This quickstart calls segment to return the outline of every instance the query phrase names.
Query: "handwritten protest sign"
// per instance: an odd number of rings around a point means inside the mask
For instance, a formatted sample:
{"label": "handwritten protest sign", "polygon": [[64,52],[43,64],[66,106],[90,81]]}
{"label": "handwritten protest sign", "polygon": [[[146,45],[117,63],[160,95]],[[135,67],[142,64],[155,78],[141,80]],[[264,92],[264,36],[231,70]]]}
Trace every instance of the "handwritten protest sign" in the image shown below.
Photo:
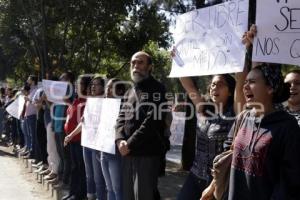
{"label": "handwritten protest sign", "polygon": [[99,136],[97,139],[97,144],[98,150],[108,153],[113,154],[115,154],[115,127],[120,108],[121,103],[121,99],[117,99],[105,98],[107,99],[103,99],[102,106],[101,114],[100,118],[100,122],[97,133]]}
{"label": "handwritten protest sign", "polygon": [[172,122],[170,128],[171,133],[170,140],[171,145],[182,145],[183,141],[184,133],[185,124],[186,114],[185,112],[172,112],[172,116],[173,116]]}
{"label": "handwritten protest sign", "polygon": [[20,119],[23,109],[25,102],[24,96],[23,95],[19,95],[18,98],[13,101],[6,109],[6,110],[9,114],[15,118]]}
{"label": "handwritten protest sign", "polygon": [[83,117],[84,117],[84,122],[82,128],[81,145],[87,147],[108,153],[115,154],[115,127],[117,118],[119,113],[121,101],[120,99],[100,98],[88,98],[86,104]]}
{"label": "handwritten protest sign", "polygon": [[253,49],[253,61],[264,62],[278,63],[299,65],[300,61],[300,0],[265,0],[263,1],[257,1],[256,20],[257,30],[258,28],[257,36],[254,40]]}
{"label": "handwritten protest sign", "polygon": [[174,35],[176,50],[172,65],[170,76],[171,77],[195,76],[237,72],[242,71],[244,66],[245,48],[241,42],[242,36],[247,29],[249,0],[233,0],[220,4],[204,8],[189,12],[177,17]]}
{"label": "handwritten protest sign", "polygon": [[81,145],[87,147],[94,149],[100,149],[98,148],[100,147],[97,148],[97,136],[98,138],[97,131],[100,122],[100,118],[102,106],[102,98],[88,98],[86,102],[86,104],[83,115],[84,121],[82,125]]}
{"label": "handwritten protest sign", "polygon": [[43,80],[42,83],[44,91],[47,97],[48,101],[59,104],[65,104],[64,100],[62,100],[68,96],[66,96],[67,92],[68,84],[67,82],[57,81]]}

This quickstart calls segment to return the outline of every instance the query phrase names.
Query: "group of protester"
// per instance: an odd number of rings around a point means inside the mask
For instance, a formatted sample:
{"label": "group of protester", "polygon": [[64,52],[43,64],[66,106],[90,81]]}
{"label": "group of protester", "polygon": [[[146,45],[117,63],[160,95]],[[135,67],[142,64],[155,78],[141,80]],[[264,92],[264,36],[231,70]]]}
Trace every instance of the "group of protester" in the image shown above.
{"label": "group of protester", "polygon": [[[181,190],[177,199],[202,200],[214,199],[214,194],[216,183],[212,171],[214,158],[218,155],[233,146],[233,156],[231,166],[229,184],[221,199],[227,200],[248,200],[259,199],[263,200],[276,199],[300,199],[299,189],[300,185],[300,157],[297,153],[300,149],[300,122],[299,118],[300,112],[300,70],[294,70],[290,72],[283,78],[280,64],[266,63],[252,63],[252,67],[249,71],[246,66],[243,73],[237,73],[235,80],[230,74],[214,75],[209,88],[209,106],[203,106],[204,99],[190,77],[185,77],[180,79],[183,86],[191,98],[197,110],[198,120],[195,158],[189,174]],[[253,39],[256,33],[256,26],[252,25],[249,31],[245,33],[242,40],[246,47],[251,47]],[[282,103],[287,100],[287,105],[283,107]]]}
{"label": "group of protester", "polygon": [[[165,134],[165,121],[168,105],[165,96],[166,91],[163,85],[151,76],[152,62],[150,55],[144,52],[138,52],[131,57],[131,75],[134,87],[130,88],[125,95],[126,85],[121,81],[115,78],[107,80],[98,75],[92,76],[79,76],[77,81],[71,72],[65,72],[58,79],[53,77],[47,78],[53,81],[59,81],[68,83],[67,93],[62,104],[50,102],[43,87],[38,87],[38,81],[36,76],[30,75],[21,91],[14,96],[7,92],[5,102],[6,106],[21,96],[26,100],[21,113],[20,119],[15,118],[12,127],[16,127],[15,135],[20,139],[13,141],[14,147],[24,159],[31,159],[32,166],[36,168],[35,172],[44,175],[43,179],[53,184],[54,188],[62,187],[69,189],[69,194],[61,199],[107,199],[111,200],[134,199],[161,199],[157,186],[158,178],[164,169],[164,158],[168,145],[168,138]],[[85,122],[83,115],[87,98],[119,98],[123,100],[116,126],[115,146],[116,153],[112,154],[81,146],[81,133],[82,127]],[[164,113],[158,113],[156,109],[163,105]],[[14,138],[11,133],[7,138]]]}
{"label": "group of protester", "polygon": [[5,112],[5,108],[14,100],[14,96],[15,96],[18,90],[12,88],[12,87],[6,86],[8,87],[1,87],[0,90],[0,120],[1,118],[0,127],[0,132],[1,140],[2,140],[6,142],[10,145],[12,145],[17,144],[20,139],[18,136],[15,124],[15,119],[9,115]]}
{"label": "group of protester", "polygon": [[[147,52],[139,51],[132,56],[130,62],[130,70],[133,87],[128,89],[116,79],[106,81],[100,76],[89,77],[80,75],[74,87],[75,78],[71,72],[62,73],[58,81],[69,82],[68,96],[65,100],[66,105],[53,104],[49,102],[42,88],[38,89],[36,76],[30,76],[22,90],[26,102],[20,120],[14,119],[12,127],[16,127],[16,131],[10,135],[14,144],[17,144],[16,138],[23,138],[17,141],[22,147],[19,151],[24,158],[32,158],[38,173],[46,175],[44,179],[53,183],[59,183],[55,187],[69,187],[69,194],[62,199],[75,199],[124,200],[159,200],[160,196],[158,188],[158,178],[164,167],[164,157],[168,147],[168,137],[165,133],[168,106],[165,87],[151,75],[153,68],[152,58]],[[233,153],[229,185],[222,198],[228,200],[258,200],[281,199],[293,200],[300,199],[300,155],[300,80],[300,70],[291,71],[283,78],[279,64],[267,63],[252,63],[251,69],[245,66],[244,72],[235,74],[235,78],[229,74],[214,75],[209,86],[207,102],[191,78],[185,77],[180,79],[182,85],[191,99],[197,111],[197,132],[195,156],[193,165],[177,198],[179,200],[206,200],[214,198],[215,182],[211,173],[214,157],[233,146]],[[81,146],[80,134],[84,123],[83,112],[87,97],[121,98],[122,102],[115,130],[116,154],[111,154]],[[250,47],[256,32],[256,27],[252,26],[242,39],[246,47]],[[7,89],[7,97],[1,96],[4,105],[8,105],[12,100],[12,95]],[[281,105],[287,100],[287,106]]]}

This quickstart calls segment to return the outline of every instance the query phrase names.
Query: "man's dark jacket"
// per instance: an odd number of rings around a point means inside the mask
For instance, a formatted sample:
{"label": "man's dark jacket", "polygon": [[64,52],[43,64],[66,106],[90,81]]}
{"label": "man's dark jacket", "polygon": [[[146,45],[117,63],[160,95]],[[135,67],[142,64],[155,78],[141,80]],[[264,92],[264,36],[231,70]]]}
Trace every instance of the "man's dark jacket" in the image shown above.
{"label": "man's dark jacket", "polygon": [[165,152],[165,145],[163,137],[164,129],[164,120],[166,112],[164,109],[167,108],[165,94],[165,87],[151,76],[148,77],[148,78],[134,85],[134,87],[128,90],[125,94],[123,104],[120,111],[116,127],[116,142],[119,140],[125,140],[127,141],[131,156],[151,156],[160,155]]}

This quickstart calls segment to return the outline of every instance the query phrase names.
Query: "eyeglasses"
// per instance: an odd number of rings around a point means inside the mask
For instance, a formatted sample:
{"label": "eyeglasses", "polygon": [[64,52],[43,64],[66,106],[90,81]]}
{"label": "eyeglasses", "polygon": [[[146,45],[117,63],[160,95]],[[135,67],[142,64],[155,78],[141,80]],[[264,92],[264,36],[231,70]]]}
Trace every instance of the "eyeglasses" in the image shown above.
{"label": "eyeglasses", "polygon": [[226,83],[222,82],[219,82],[215,83],[211,83],[210,87],[214,87],[212,88],[217,87],[219,88],[220,87],[228,86]]}
{"label": "eyeglasses", "polygon": [[90,85],[92,86],[103,86],[99,83],[94,83],[92,84]]}

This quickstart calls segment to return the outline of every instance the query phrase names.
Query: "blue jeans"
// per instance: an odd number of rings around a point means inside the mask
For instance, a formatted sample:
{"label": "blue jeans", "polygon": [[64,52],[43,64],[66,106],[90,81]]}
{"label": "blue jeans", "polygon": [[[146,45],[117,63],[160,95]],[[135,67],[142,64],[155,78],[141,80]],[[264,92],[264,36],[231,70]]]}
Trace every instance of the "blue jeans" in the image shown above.
{"label": "blue jeans", "polygon": [[84,147],[83,150],[83,154],[85,166],[86,173],[87,191],[88,194],[92,194],[96,193],[97,199],[100,200],[106,200],[106,189],[105,182],[102,171],[100,159],[100,152],[86,147]]}
{"label": "blue jeans", "polygon": [[36,134],[36,115],[31,115],[26,117],[25,116],[24,123],[24,128],[26,133],[27,139],[27,143],[28,151],[29,149],[31,155],[33,155],[37,153],[36,150],[36,141],[37,143]]}
{"label": "blue jeans", "polygon": [[27,151],[28,149],[28,145],[27,136],[25,128],[25,124],[24,119],[21,119],[20,121],[20,125],[21,131],[23,135],[24,141],[24,148],[25,146]]}
{"label": "blue jeans", "polygon": [[103,175],[105,179],[108,195],[108,200],[123,200],[122,195],[123,197],[122,190],[122,185],[121,166],[121,159],[120,155],[115,155],[103,152],[102,151],[101,158],[101,163],[102,167]]}
{"label": "blue jeans", "polygon": [[192,173],[190,172],[186,179],[184,184],[178,196],[177,195],[177,200],[199,200],[204,189],[208,186],[208,182],[205,180],[200,179]]}

